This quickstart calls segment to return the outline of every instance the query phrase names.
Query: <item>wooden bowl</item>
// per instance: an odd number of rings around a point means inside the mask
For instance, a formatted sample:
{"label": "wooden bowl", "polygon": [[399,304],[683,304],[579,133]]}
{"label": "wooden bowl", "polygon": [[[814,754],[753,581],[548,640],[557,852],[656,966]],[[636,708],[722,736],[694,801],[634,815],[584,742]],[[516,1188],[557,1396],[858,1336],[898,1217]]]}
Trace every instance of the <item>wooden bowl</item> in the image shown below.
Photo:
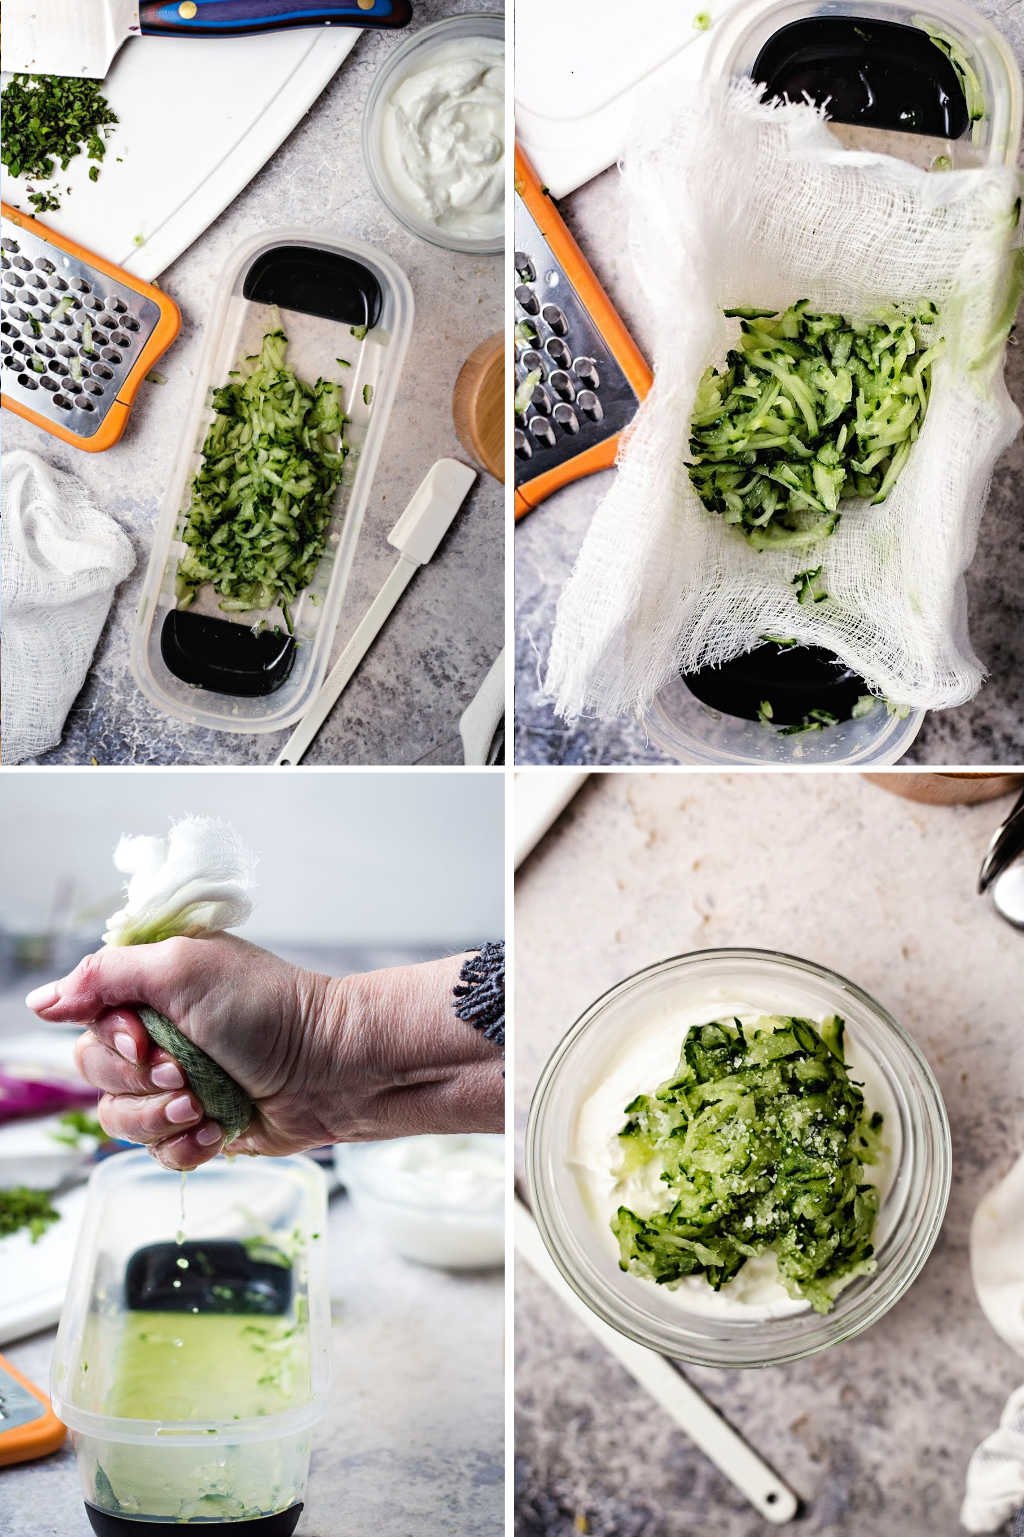
{"label": "wooden bowl", "polygon": [[464,364],[455,384],[452,409],[456,432],[466,450],[484,470],[500,482],[504,482],[505,436],[505,341],[503,333],[497,333],[478,346]]}

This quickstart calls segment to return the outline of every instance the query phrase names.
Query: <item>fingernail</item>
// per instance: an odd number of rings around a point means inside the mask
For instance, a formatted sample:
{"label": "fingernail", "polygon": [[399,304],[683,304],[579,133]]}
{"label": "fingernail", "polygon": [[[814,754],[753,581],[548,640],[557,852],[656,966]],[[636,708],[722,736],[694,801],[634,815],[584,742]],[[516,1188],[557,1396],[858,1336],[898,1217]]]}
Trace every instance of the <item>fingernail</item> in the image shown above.
{"label": "fingernail", "polygon": [[178,1124],[196,1119],[197,1113],[189,1095],[181,1095],[170,1101],[166,1107],[165,1114],[167,1120],[173,1123]]}
{"label": "fingernail", "polygon": [[25,999],[26,1006],[35,1011],[44,1010],[56,1002],[59,996],[59,991],[57,982],[51,982],[35,989],[28,994]]}
{"label": "fingernail", "polygon": [[185,1082],[184,1076],[178,1066],[173,1062],[166,1062],[155,1066],[151,1071],[151,1081],[157,1087],[168,1090],[182,1088]]}
{"label": "fingernail", "polygon": [[209,1146],[221,1140],[223,1135],[221,1128],[217,1124],[209,1123],[198,1129],[195,1134],[197,1142],[204,1146]]}
{"label": "fingernail", "polygon": [[[137,1044],[134,1037],[128,1033],[117,1033],[114,1037],[114,1045],[116,1050],[124,1059],[133,1064],[137,1064],[138,1058]],[[180,1087],[180,1084],[168,1084],[167,1087]]]}

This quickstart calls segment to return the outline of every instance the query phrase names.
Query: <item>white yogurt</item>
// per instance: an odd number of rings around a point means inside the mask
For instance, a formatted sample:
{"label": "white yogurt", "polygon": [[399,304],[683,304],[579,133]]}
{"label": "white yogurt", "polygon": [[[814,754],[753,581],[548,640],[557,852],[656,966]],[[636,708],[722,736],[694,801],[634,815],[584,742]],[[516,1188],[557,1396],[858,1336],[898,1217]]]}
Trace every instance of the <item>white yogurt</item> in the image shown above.
{"label": "white yogurt", "polygon": [[396,1252],[421,1263],[452,1269],[486,1268],[502,1264],[504,1253],[504,1141],[500,1135],[458,1134],[454,1135],[426,1135],[368,1144],[342,1145],[335,1149],[335,1163],[359,1210]]}
{"label": "white yogurt", "polygon": [[[591,1090],[581,1102],[572,1135],[570,1159],[586,1206],[617,1260],[619,1247],[609,1224],[619,1205],[626,1205],[643,1217],[666,1208],[666,1188],[654,1169],[641,1170],[622,1180],[615,1178],[622,1157],[617,1135],[624,1123],[623,1109],[638,1093],[648,1093],[675,1072],[684,1038],[689,1029],[714,1019],[737,1016],[745,1024],[767,1013],[807,1017],[818,1024],[824,1016],[819,999],[802,998],[796,985],[786,985],[783,996],[774,980],[764,992],[749,984],[732,993],[697,983],[682,983],[673,1002],[651,1006],[636,1015],[617,1052],[606,1060]],[[658,1293],[688,1311],[710,1315],[768,1319],[805,1311],[810,1304],[792,1299],[780,1281],[774,1254],[748,1260],[739,1274],[716,1293],[700,1275],[684,1278],[676,1287],[657,1286]],[[884,1079],[871,1057],[858,1046],[847,1021],[844,1053],[853,1078],[863,1083],[868,1111],[881,1110],[884,1116],[883,1147],[877,1164],[865,1166],[865,1180],[878,1187],[883,1204],[892,1185],[900,1148],[894,1144],[898,1128],[897,1112]]]}
{"label": "white yogurt", "polygon": [[504,221],[504,48],[499,39],[468,35],[439,45],[401,77],[382,105],[379,152],[396,197],[416,219],[460,240],[500,240]]}

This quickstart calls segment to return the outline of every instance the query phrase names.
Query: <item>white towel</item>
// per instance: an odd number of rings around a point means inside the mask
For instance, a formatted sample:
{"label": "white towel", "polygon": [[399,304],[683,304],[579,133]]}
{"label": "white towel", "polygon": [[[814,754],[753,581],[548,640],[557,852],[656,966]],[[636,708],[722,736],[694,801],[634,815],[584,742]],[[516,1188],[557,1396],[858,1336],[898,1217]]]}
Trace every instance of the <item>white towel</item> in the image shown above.
{"label": "white towel", "polygon": [[[1024,1155],[1002,1181],[982,1199],[975,1214],[971,1234],[971,1269],[979,1301],[992,1326],[1011,1348],[1024,1358]],[[1024,1511],[1024,1387],[1011,1394],[997,1430],[978,1446],[968,1466],[961,1524],[971,1533],[999,1532],[1015,1513]]]}
{"label": "white towel", "polygon": [[8,452],[2,459],[2,563],[3,647],[2,670],[3,731],[2,754],[4,764],[18,764],[58,744],[70,706],[83,685],[117,585],[132,571],[136,559],[129,539],[112,518],[95,506],[84,486],[73,474],[52,468],[28,450]]}

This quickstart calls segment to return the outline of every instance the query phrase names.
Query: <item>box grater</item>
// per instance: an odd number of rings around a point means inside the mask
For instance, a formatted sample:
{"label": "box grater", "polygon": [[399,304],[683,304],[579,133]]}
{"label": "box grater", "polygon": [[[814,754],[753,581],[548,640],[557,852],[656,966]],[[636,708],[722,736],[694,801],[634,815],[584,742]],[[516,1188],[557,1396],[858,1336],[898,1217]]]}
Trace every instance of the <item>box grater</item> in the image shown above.
{"label": "box grater", "polygon": [[3,306],[0,324],[0,366],[3,405],[76,447],[89,451],[104,451],[122,436],[135,394],[147,372],[175,338],[181,324],[178,308],[165,294],[50,230],[4,203],[0,220],[0,294]]}
{"label": "box grater", "polygon": [[518,145],[515,158],[515,377],[518,390],[532,372],[541,376],[524,411],[516,416],[514,432],[515,504],[518,519],[552,492],[582,476],[613,465],[621,435],[652,383],[652,373]]}

